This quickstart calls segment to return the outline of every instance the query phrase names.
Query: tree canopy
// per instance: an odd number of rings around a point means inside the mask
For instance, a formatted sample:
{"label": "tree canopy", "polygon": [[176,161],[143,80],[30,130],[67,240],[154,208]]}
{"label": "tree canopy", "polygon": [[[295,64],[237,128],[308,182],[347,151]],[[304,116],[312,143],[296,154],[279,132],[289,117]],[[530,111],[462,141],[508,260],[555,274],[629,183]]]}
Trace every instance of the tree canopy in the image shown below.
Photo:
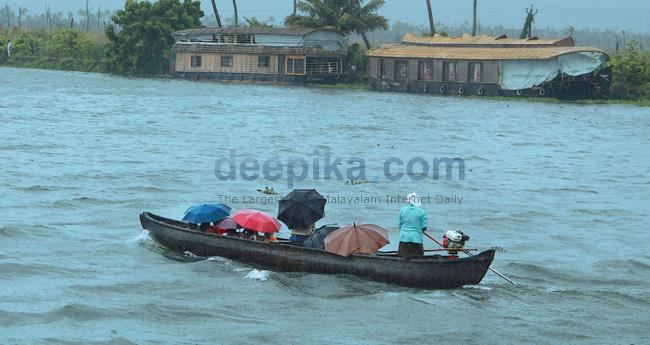
{"label": "tree canopy", "polygon": [[171,33],[178,30],[201,27],[200,18],[205,14],[200,10],[200,1],[184,0],[160,0],[154,3],[146,1],[127,0],[124,9],[117,12],[112,18],[113,23],[107,27],[106,34],[109,40],[108,55],[108,69],[113,72],[123,74],[151,74],[164,73],[169,69],[170,46],[174,43]]}
{"label": "tree canopy", "polygon": [[611,87],[611,93],[615,98],[638,99],[650,99],[650,52],[645,52],[640,49],[638,41],[631,41],[626,49],[614,55],[610,62],[613,72],[614,77]]}
{"label": "tree canopy", "polygon": [[316,28],[328,28],[333,29],[343,34],[356,33],[362,36],[367,49],[371,47],[368,39],[365,33],[376,30],[388,28],[388,22],[386,18],[376,13],[384,4],[384,0],[371,0],[367,3],[363,0],[302,0],[297,3],[297,9],[304,14],[298,15],[290,15],[285,20],[286,26],[300,26]]}

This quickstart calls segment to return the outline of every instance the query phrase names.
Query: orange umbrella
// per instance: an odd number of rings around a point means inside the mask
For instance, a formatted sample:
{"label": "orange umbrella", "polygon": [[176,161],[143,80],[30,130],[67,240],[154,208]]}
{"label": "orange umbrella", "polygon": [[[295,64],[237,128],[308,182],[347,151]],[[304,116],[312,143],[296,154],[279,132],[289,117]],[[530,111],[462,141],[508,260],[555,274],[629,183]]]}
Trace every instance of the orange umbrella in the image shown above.
{"label": "orange umbrella", "polygon": [[377,252],[379,249],[389,243],[388,234],[387,230],[373,224],[365,224],[355,225],[344,227],[335,231],[328,235],[325,240],[325,251],[347,257],[354,253],[362,253],[369,254]]}

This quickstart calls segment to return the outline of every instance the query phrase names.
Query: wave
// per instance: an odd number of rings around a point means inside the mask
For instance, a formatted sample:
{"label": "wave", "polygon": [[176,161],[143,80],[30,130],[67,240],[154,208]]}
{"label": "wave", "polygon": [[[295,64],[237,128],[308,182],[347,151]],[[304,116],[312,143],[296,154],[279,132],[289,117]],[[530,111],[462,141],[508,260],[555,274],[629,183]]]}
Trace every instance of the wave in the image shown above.
{"label": "wave", "polygon": [[36,186],[24,187],[17,187],[16,189],[21,191],[28,192],[44,192],[51,191],[51,187],[49,187],[38,185],[34,185]]}
{"label": "wave", "polygon": [[353,298],[379,294],[394,291],[402,291],[408,289],[401,287],[378,282],[367,281],[357,277],[348,275],[328,275],[294,272],[276,272],[270,276],[271,280],[280,285],[281,289],[286,290],[290,293],[300,296],[319,297],[319,298],[332,299]]}
{"label": "wave", "polygon": [[636,273],[634,274],[643,273],[650,273],[650,263],[644,262],[634,259],[622,259],[616,260],[604,260],[596,262],[595,265],[604,267],[614,269],[618,271],[625,270],[629,271],[629,273]]}
{"label": "wave", "polygon": [[510,145],[514,147],[527,147],[534,146],[538,146],[541,144],[533,143],[514,143]]}
{"label": "wave", "polygon": [[597,191],[585,188],[561,187],[563,188],[551,188],[529,189],[525,189],[524,191],[528,192],[537,193],[545,193],[543,194],[557,192],[567,193],[571,193],[575,192],[580,193],[595,194],[599,194]]}
{"label": "wave", "polygon": [[64,319],[69,319],[81,322],[92,320],[111,318],[120,315],[107,309],[102,309],[81,304],[69,304],[62,307],[49,311],[40,313],[36,312],[13,312],[0,310],[0,319],[4,325],[32,325],[36,323],[52,323]]}
{"label": "wave", "polygon": [[572,212],[576,214],[580,214],[594,216],[628,216],[629,214],[627,211],[619,209],[573,209]]}
{"label": "wave", "polygon": [[56,338],[44,338],[46,344],[49,343],[59,345],[77,345],[81,343],[89,345],[137,345],[137,343],[133,342],[126,338],[122,337],[114,337],[109,340],[103,341],[90,341],[84,338],[83,342],[70,341],[66,339]]}
{"label": "wave", "polygon": [[75,274],[68,270],[57,267],[42,265],[27,264],[13,263],[0,263],[0,277],[13,278],[21,276],[38,276],[47,275],[68,276],[72,276]]}
{"label": "wave", "polygon": [[138,199],[126,200],[112,200],[108,199],[91,197],[84,196],[70,199],[63,199],[55,201],[51,205],[56,208],[65,209],[71,209],[83,207],[91,205],[103,206],[106,205],[119,205],[129,203],[138,203],[142,200]]}
{"label": "wave", "polygon": [[625,306],[631,306],[641,308],[645,306],[650,306],[650,301],[647,294],[644,289],[643,292],[631,290],[619,289],[615,291],[610,290],[596,289],[595,290],[579,288],[570,288],[559,286],[550,286],[545,288],[545,292],[571,298],[592,298],[609,303],[614,303]]}
{"label": "wave", "polygon": [[2,226],[4,227],[0,227],[0,237],[18,237],[25,234],[28,231],[24,228],[19,226]]}
{"label": "wave", "polygon": [[149,193],[162,193],[179,192],[180,190],[175,189],[163,188],[152,186],[133,186],[135,187],[130,187],[118,188],[114,190],[117,191],[138,192]]}
{"label": "wave", "polygon": [[44,145],[22,144],[17,144],[15,145],[6,145],[0,146],[0,151],[12,151],[29,150],[33,149],[35,150],[39,150],[39,151],[43,149],[52,148],[52,145]]}
{"label": "wave", "polygon": [[525,219],[541,217],[551,217],[552,215],[550,214],[537,211],[528,211],[526,212],[522,212],[511,214],[510,217],[520,219]]}
{"label": "wave", "polygon": [[264,282],[268,280],[270,273],[270,271],[253,269],[243,278],[247,279],[251,279],[261,281],[259,282]]}
{"label": "wave", "polygon": [[147,242],[152,240],[152,239],[148,230],[142,230],[136,237],[129,241],[130,242],[136,242],[134,243],[142,244],[143,242]]}
{"label": "wave", "polygon": [[41,235],[45,234],[49,235],[57,229],[50,224],[48,225],[40,224],[32,226],[20,225],[9,225],[0,227],[0,237],[20,237],[30,235]]}
{"label": "wave", "polygon": [[544,266],[528,263],[509,263],[506,266],[512,275],[517,275],[521,278],[528,279],[532,281],[541,283],[546,286],[551,285],[555,285],[565,283],[570,283],[590,286],[594,285],[611,286],[627,286],[636,282],[629,279],[624,279],[604,277],[601,275],[594,276],[564,269],[552,269]]}

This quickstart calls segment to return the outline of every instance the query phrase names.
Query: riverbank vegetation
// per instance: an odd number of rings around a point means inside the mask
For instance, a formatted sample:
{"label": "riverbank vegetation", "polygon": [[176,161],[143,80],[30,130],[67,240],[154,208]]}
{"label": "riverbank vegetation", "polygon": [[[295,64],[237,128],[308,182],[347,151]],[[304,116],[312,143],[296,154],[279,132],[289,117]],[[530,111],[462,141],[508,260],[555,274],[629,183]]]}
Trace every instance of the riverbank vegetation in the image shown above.
{"label": "riverbank vegetation", "polygon": [[612,98],[628,100],[643,100],[650,101],[650,52],[645,52],[640,49],[639,42],[634,41],[629,43],[628,48],[614,55],[610,61],[610,64],[613,70],[614,78],[610,90]]}
{"label": "riverbank vegetation", "polygon": [[[205,24],[222,25],[216,3],[212,1],[213,13],[206,17],[200,7],[200,1],[186,0],[160,0],[152,2],[127,0],[123,9],[113,13],[99,8],[92,11],[87,7],[78,11],[78,19],[72,14],[52,13],[48,6],[43,14],[29,15],[25,9],[12,10],[5,6],[4,16],[0,21],[0,64],[9,66],[113,73],[129,75],[159,75],[168,73],[173,41],[171,33],[177,30],[200,27]],[[455,35],[478,30],[478,34],[505,34],[516,38],[520,30],[500,27],[478,27],[474,25],[446,26],[442,23],[434,23],[430,17],[430,27],[410,25],[398,22],[389,27],[388,19],[376,13],[384,5],[384,0],[302,0],[294,2],[294,7],[287,9],[286,25],[333,28],[349,35],[350,43],[348,50],[349,83],[356,88],[365,83],[367,62],[365,53],[373,45],[398,42],[406,32],[427,36],[434,30],[439,33]],[[610,64],[614,73],[610,96],[614,100],[650,102],[650,52],[644,49],[650,46],[650,34],[617,33],[606,31],[580,30],[570,27],[564,30],[535,29],[535,35],[554,37],[572,35],[581,44],[597,46],[611,52]],[[224,24],[233,26],[268,27],[275,25],[272,18],[265,20],[244,17],[242,22],[236,18],[226,19]],[[13,44],[10,58],[6,48],[9,41]],[[423,3],[423,13],[427,12]]]}
{"label": "riverbank vegetation", "polygon": [[12,66],[19,67],[53,69],[95,72],[104,72],[106,64],[106,54],[107,42],[104,35],[87,33],[72,29],[60,28],[54,31],[38,30],[31,31],[15,30],[9,35],[0,31],[0,42],[5,48],[11,36],[12,40],[11,58],[6,57],[6,50],[0,61]]}

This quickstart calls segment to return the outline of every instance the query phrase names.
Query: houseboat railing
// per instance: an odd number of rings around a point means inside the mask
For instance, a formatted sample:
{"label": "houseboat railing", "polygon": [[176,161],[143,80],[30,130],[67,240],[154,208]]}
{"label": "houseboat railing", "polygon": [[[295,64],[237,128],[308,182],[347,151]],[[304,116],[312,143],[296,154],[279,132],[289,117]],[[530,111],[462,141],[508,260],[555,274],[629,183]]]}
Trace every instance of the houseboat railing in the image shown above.
{"label": "houseboat railing", "polygon": [[326,74],[339,74],[340,69],[339,62],[308,62],[306,66],[306,74],[319,74],[321,75]]}

